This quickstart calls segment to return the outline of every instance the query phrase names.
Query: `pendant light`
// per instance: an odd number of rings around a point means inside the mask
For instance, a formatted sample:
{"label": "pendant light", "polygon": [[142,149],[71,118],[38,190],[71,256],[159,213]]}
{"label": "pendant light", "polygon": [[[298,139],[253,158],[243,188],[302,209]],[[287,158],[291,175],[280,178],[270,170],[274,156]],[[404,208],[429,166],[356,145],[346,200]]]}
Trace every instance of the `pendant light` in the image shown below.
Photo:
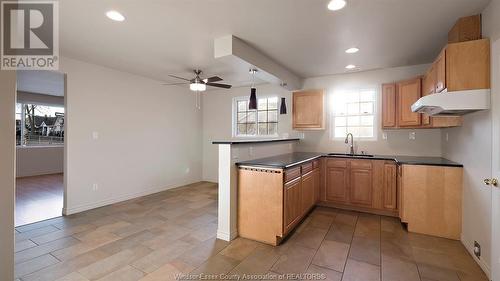
{"label": "pendant light", "polygon": [[255,69],[250,69],[250,71],[249,71],[252,75],[252,80],[251,93],[249,101],[249,110],[256,110],[257,108],[256,87],[255,89],[255,73],[259,70]]}
{"label": "pendant light", "polygon": [[285,99],[284,97],[281,98],[280,113],[282,115],[287,114],[287,111]]}

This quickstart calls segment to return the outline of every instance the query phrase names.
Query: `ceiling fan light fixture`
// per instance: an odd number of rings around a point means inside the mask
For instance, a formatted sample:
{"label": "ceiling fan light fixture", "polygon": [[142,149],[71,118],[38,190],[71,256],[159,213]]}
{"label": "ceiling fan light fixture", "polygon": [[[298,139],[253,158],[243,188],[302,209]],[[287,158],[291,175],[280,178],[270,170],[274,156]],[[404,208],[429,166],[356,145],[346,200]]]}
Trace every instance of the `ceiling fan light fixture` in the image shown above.
{"label": "ceiling fan light fixture", "polygon": [[199,83],[195,82],[190,84],[190,90],[193,91],[201,92],[206,90],[206,85],[202,83]]}
{"label": "ceiling fan light fixture", "polygon": [[345,7],[346,5],[346,0],[331,0],[328,5],[328,9],[332,11],[336,11],[341,9]]}
{"label": "ceiling fan light fixture", "polygon": [[346,50],[345,49],[345,53],[352,54],[356,53],[360,50],[359,49],[355,47],[351,47],[353,48],[350,48]]}

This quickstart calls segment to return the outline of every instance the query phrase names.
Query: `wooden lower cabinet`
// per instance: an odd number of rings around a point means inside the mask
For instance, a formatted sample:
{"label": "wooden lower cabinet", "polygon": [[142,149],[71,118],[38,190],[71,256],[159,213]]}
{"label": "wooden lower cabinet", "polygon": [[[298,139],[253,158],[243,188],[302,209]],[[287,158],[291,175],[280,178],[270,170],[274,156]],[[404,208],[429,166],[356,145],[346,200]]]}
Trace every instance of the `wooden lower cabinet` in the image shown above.
{"label": "wooden lower cabinet", "polygon": [[284,209],[284,233],[288,233],[298,222],[303,208],[301,200],[302,186],[301,179],[300,177],[290,182],[285,184],[284,189],[284,203],[283,201]]}
{"label": "wooden lower cabinet", "polygon": [[339,158],[327,158],[325,162],[325,182],[320,193],[325,195],[320,200],[320,204],[326,206],[363,211],[392,216],[397,216],[397,191],[396,164],[394,161]]}

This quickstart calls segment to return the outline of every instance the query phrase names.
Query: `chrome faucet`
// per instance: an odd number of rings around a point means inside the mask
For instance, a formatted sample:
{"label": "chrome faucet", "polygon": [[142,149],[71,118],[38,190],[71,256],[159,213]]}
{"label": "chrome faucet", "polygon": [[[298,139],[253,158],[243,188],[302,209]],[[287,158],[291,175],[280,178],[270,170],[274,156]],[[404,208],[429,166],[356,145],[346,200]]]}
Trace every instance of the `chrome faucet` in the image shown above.
{"label": "chrome faucet", "polygon": [[349,144],[349,136],[351,137],[350,150],[350,154],[354,155],[354,148],[353,139],[353,135],[352,133],[348,133],[345,139],[345,144]]}

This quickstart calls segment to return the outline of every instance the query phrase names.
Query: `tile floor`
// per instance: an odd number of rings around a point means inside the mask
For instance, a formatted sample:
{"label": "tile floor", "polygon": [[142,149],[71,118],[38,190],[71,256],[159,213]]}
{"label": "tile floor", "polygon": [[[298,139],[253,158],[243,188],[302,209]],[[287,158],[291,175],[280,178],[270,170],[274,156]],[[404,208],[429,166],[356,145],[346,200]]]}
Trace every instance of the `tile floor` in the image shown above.
{"label": "tile floor", "polygon": [[[52,281],[127,280],[174,280],[177,274],[227,274],[231,278],[264,274],[266,280],[279,280],[280,274],[304,274],[300,275],[285,275],[285,278],[303,277],[308,279],[352,281],[389,280],[399,281],[428,280],[443,281],[488,280],[459,242],[427,236],[407,233],[396,219],[387,217],[323,208],[316,208],[285,243],[277,248],[241,238],[230,243],[215,239],[217,218],[217,188],[215,184],[203,182],[67,217],[63,217],[16,228],[16,278],[23,281],[42,280]],[[219,276],[214,276],[215,280],[224,279]]]}
{"label": "tile floor", "polygon": [[16,179],[16,208],[15,225],[19,226],[44,220],[60,216],[62,215],[63,201],[63,174],[53,174],[49,175],[45,175],[19,178]]}

